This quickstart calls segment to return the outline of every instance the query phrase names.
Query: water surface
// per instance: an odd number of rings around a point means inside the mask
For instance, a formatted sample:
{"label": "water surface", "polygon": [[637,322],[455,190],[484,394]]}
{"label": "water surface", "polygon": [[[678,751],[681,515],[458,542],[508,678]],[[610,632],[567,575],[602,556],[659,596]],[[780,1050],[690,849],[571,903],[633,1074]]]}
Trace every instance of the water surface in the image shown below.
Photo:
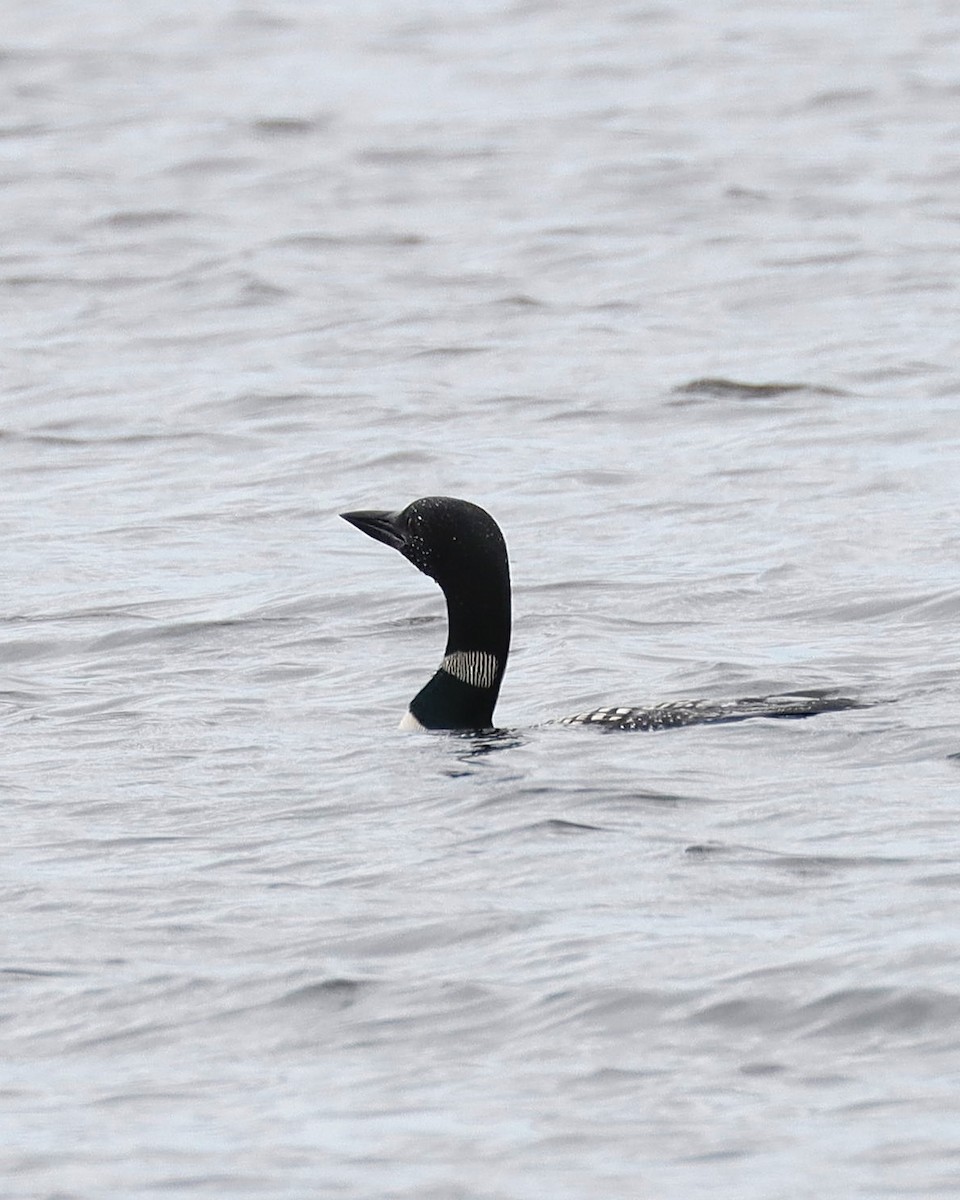
{"label": "water surface", "polygon": [[[639,4],[315,4],[291,0],[122,6],[8,4],[0,54],[3,535],[2,665],[4,1194],[13,1197],[381,1196],[438,1200],[953,1195],[960,1187],[958,617],[958,19],[949,5]],[[443,603],[431,582],[336,518],[343,509],[399,506],[423,494],[457,494],[487,506],[504,525],[516,580],[514,649],[498,712],[505,738],[405,737],[394,726],[443,650]],[[820,718],[615,736],[543,723],[589,706],[830,686],[885,703]]]}

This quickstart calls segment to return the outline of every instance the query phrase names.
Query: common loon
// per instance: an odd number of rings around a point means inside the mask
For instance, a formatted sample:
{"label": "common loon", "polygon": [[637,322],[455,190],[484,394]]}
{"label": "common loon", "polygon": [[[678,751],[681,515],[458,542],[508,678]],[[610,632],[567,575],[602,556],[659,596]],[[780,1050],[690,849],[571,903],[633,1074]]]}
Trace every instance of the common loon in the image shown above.
{"label": "common loon", "polygon": [[[364,511],[342,513],[343,518],[371,537],[397,550],[439,584],[447,601],[448,635],[445,654],[438,670],[412,700],[399,728],[410,730],[490,730],[493,726],[493,714],[507,661],[511,629],[511,596],[508,555],[500,527],[485,510],[468,501],[447,497],[425,497],[398,512]],[[701,699],[663,702],[643,707],[605,707],[558,719],[561,724],[585,724],[625,730],[655,730],[688,725],[738,721],[756,717],[795,718],[862,706],[861,701],[811,692],[724,701]]]}

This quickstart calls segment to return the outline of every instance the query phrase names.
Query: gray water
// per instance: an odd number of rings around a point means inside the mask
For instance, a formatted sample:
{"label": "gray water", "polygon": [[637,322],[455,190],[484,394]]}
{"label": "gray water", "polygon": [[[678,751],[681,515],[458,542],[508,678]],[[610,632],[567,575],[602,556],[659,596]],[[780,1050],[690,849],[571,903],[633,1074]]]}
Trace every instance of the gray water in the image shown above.
{"label": "gray water", "polygon": [[[473,1200],[873,1197],[960,1195],[960,634],[960,305],[960,12],[941,2],[445,3],[7,1],[0,24],[2,607],[2,1196],[16,1198],[341,1196]],[[401,735],[398,719],[443,652],[443,599],[430,581],[336,517],[439,492],[486,505],[505,528],[515,576],[515,638],[493,739]],[[617,735],[542,723],[591,706],[820,687],[883,703],[808,720]]]}

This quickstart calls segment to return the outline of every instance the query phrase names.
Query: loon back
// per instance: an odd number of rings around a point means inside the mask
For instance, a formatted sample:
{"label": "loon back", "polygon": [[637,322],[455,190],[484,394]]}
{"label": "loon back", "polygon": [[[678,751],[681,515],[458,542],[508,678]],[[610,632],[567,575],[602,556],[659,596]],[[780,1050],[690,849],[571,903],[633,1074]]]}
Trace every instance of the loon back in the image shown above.
{"label": "loon back", "polygon": [[[447,601],[448,641],[440,667],[411,702],[400,728],[415,730],[483,730],[493,728],[493,715],[509,653],[511,625],[511,594],[507,549],[499,526],[485,510],[467,501],[446,497],[426,497],[397,512],[374,510],[342,513],[343,518],[373,538],[395,549],[439,584]],[[758,717],[795,718],[863,706],[859,701],[812,691],[779,696],[724,701],[700,699],[666,702],[643,707],[612,707],[595,709],[560,719],[561,724],[582,724],[626,730],[656,730],[695,724],[724,723]]]}

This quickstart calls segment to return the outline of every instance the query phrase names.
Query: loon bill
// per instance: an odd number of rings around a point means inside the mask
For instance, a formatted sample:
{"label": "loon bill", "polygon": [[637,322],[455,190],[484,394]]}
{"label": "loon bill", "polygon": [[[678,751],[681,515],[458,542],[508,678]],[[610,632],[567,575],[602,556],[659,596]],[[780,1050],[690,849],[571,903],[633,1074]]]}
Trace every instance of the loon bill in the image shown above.
{"label": "loon bill", "polygon": [[[415,501],[399,512],[361,511],[342,513],[343,518],[371,537],[395,549],[440,585],[447,603],[448,635],[444,657],[437,671],[411,702],[400,728],[411,730],[492,730],[493,714],[507,661],[511,630],[511,596],[508,555],[500,527],[486,511],[471,502],[447,497],[427,497]],[[816,692],[799,692],[794,694],[731,700],[697,699],[665,702],[643,707],[604,707],[559,719],[560,725],[593,725],[608,729],[649,731],[690,725],[739,721],[755,717],[794,718],[866,706],[858,700]]]}

